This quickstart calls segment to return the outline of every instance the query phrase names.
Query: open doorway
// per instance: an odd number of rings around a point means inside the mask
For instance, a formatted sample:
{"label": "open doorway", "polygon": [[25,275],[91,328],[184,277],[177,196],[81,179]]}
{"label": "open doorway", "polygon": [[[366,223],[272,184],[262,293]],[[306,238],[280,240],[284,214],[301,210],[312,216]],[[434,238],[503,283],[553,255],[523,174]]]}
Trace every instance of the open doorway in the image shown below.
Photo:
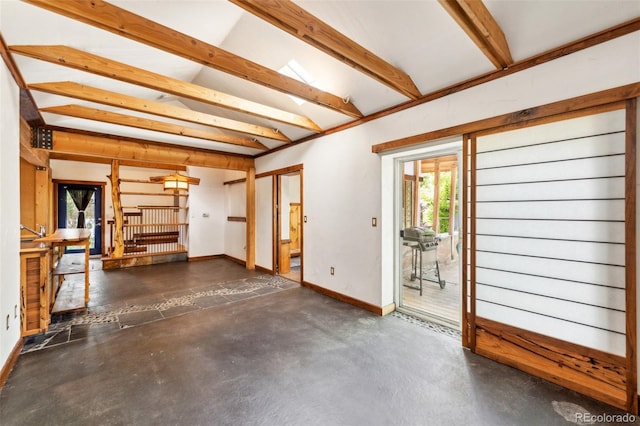
{"label": "open doorway", "polygon": [[399,243],[400,272],[399,309],[425,317],[456,329],[460,329],[461,307],[460,268],[459,263],[460,248],[459,191],[459,160],[456,152],[432,157],[426,157],[400,163],[402,168]]}
{"label": "open doorway", "polygon": [[[103,182],[69,182],[55,181],[55,187],[57,195],[57,228],[85,228],[91,232],[90,243],[90,255],[99,255],[103,254],[103,241],[102,219],[104,215]],[[67,246],[64,253],[79,253],[84,251],[84,247]]]}
{"label": "open doorway", "polygon": [[277,274],[298,283],[302,283],[302,268],[303,250],[302,237],[303,233],[302,200],[302,170],[297,170],[284,174],[276,175],[276,191],[277,197],[275,209],[276,213],[275,240],[275,263]]}

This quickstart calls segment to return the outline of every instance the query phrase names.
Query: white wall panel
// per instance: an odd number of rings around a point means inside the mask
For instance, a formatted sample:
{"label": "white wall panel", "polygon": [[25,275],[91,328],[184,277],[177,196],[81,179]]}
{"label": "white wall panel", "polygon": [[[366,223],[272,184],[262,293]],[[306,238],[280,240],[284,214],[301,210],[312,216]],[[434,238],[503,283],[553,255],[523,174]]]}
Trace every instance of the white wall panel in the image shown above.
{"label": "white wall panel", "polygon": [[615,243],[624,243],[624,222],[595,222],[591,221],[573,222],[546,220],[523,220],[501,219],[477,219],[476,224],[476,235],[496,235],[525,237],[545,239],[606,242]]}
{"label": "white wall panel", "polygon": [[624,266],[625,249],[623,244],[615,244],[575,241],[545,240],[530,238],[504,237],[498,236],[485,236],[477,235],[476,240],[476,251],[484,252],[504,253],[545,258],[560,259],[620,266]]}
{"label": "white wall panel", "polygon": [[621,176],[620,170],[624,171],[624,155],[616,155],[616,156],[585,158],[573,160],[567,160],[551,163],[546,163],[478,170],[476,176],[480,185],[526,182],[548,182],[572,179],[587,179],[616,176]]}
{"label": "white wall panel", "polygon": [[566,300],[623,311],[625,307],[625,288],[613,288],[600,285],[593,285],[586,287],[582,283],[538,276],[526,275],[510,272],[479,268],[476,272],[476,280],[479,285],[489,283],[498,287],[533,294]]}
{"label": "white wall panel", "polygon": [[611,112],[478,137],[477,146],[475,255],[476,259],[476,307],[478,316],[564,340],[620,355],[625,354],[625,215],[625,161],[624,110]]}
{"label": "white wall panel", "polygon": [[[520,164],[555,162],[566,160],[573,160],[577,158],[587,158],[624,153],[625,141],[624,129],[618,132],[567,140],[556,140],[550,143],[545,140],[529,145],[513,148],[490,151],[478,152],[477,159],[477,168],[501,167]],[[482,147],[486,145],[484,137]]]}
{"label": "white wall panel", "polygon": [[575,342],[588,347],[623,356],[625,352],[625,335],[562,320],[521,310],[480,301],[476,305],[477,316],[538,333],[569,342]]}
{"label": "white wall panel", "polygon": [[476,198],[477,202],[492,201],[502,201],[547,200],[590,199],[625,198],[625,185],[623,177],[614,177],[612,178],[602,178],[583,180],[569,180],[546,182],[523,183],[481,186],[476,188]]}

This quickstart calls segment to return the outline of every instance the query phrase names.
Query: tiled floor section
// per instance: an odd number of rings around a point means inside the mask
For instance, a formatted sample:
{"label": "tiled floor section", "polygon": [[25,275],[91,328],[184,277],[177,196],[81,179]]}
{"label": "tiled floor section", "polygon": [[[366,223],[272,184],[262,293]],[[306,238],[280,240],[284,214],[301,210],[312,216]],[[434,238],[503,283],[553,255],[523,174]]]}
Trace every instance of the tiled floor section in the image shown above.
{"label": "tiled floor section", "polygon": [[48,332],[28,338],[25,342],[22,353],[30,352],[99,334],[111,332],[121,329],[155,321],[238,301],[299,286],[297,283],[275,276],[262,275],[241,279],[217,282],[195,289],[181,291],[171,297],[158,295],[155,300],[150,300],[144,304],[124,304],[120,307],[112,305],[89,307],[86,312],[54,316]]}

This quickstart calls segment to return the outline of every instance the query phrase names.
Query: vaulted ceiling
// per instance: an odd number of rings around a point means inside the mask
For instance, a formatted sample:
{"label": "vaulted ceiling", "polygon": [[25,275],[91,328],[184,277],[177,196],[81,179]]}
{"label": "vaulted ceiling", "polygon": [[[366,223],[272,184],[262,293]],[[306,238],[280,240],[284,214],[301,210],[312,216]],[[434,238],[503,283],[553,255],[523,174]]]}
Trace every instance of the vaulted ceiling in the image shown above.
{"label": "vaulted ceiling", "polygon": [[[640,2],[624,0],[593,1],[487,0],[331,0],[196,0],[112,0],[1,0],[0,23],[4,56],[13,61],[46,127],[104,134],[214,151],[253,156],[357,122],[394,107],[420,101],[451,88],[511,69],[554,49],[611,29],[610,33],[637,31],[640,25]],[[309,85],[278,72],[293,60],[308,74]]]}

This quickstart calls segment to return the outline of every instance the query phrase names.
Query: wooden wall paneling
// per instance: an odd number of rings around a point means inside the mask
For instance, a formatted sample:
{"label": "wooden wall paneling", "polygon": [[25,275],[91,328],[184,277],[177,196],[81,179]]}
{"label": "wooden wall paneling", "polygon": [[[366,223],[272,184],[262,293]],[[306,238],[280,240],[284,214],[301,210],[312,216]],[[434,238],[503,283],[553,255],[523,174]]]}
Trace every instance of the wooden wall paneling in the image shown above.
{"label": "wooden wall paneling", "polygon": [[637,292],[636,287],[638,260],[637,255],[636,226],[636,207],[637,167],[636,163],[637,153],[637,99],[629,99],[626,103],[625,132],[626,137],[625,154],[625,236],[626,310],[626,337],[627,401],[626,410],[633,413],[638,413],[638,406],[637,349]]}

